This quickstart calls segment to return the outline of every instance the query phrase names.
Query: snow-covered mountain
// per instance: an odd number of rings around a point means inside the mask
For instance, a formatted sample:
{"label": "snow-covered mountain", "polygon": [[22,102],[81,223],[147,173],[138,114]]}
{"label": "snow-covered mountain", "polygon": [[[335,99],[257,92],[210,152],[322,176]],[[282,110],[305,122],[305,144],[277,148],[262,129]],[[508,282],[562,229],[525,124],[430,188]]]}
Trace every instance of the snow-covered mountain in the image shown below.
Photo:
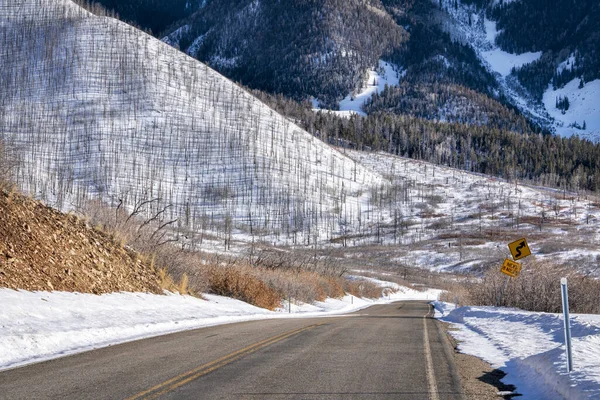
{"label": "snow-covered mountain", "polygon": [[201,60],[225,75],[250,87],[284,95],[300,100],[310,97],[318,98],[328,107],[332,107],[348,93],[360,86],[367,69],[375,66],[381,57],[400,47],[407,37],[405,30],[388,14],[380,0],[325,0],[306,2],[283,2],[275,0],[207,0],[199,10],[189,17],[178,22],[165,34],[164,41]]}
{"label": "snow-covered mountain", "polygon": [[[557,30],[563,29],[561,36],[555,38],[556,45],[520,40],[525,43],[514,44],[515,40],[505,30],[498,28],[496,18],[501,18],[500,22],[506,25],[505,19],[514,5],[509,3],[502,5],[493,1],[468,1],[441,0],[440,3],[446,17],[442,19],[444,28],[455,39],[471,45],[485,66],[495,75],[500,87],[500,91],[525,115],[540,125],[549,129],[562,136],[578,135],[596,142],[600,140],[600,81],[595,74],[589,74],[583,67],[584,62],[590,64],[583,56],[575,57],[576,50],[571,53],[561,48],[574,49],[585,45],[580,43],[594,38],[578,38],[576,33],[570,32],[571,19],[557,22],[558,27],[554,27],[546,34],[551,36]],[[585,14],[587,6],[572,4],[573,9],[583,13],[580,29],[585,30],[582,26],[589,25],[590,15]],[[535,34],[536,25],[534,20],[522,28],[523,36]],[[556,6],[545,2],[538,12],[544,15],[552,14],[550,10]],[[557,100],[565,97],[569,99],[570,105],[566,110],[557,106]],[[572,71],[572,76],[564,83],[560,84],[560,73]],[[543,80],[542,95],[540,99],[533,89],[541,84],[539,79]],[[517,51],[527,47],[535,51]],[[590,81],[583,83],[585,75],[590,77]],[[523,18],[536,19],[535,14]],[[518,27],[511,27],[512,31],[519,31]],[[563,43],[566,36],[571,42]],[[507,50],[502,48],[515,47]],[[524,71],[528,67],[531,71]]]}
{"label": "snow-covered mountain", "polygon": [[23,189],[64,209],[79,209],[88,199],[99,198],[115,206],[122,202],[130,208],[147,200],[153,200],[151,214],[167,207],[161,215],[166,221],[177,219],[179,226],[191,229],[206,229],[226,235],[236,234],[259,239],[275,236],[282,241],[306,243],[329,238],[344,229],[358,229],[362,214],[369,206],[369,188],[383,183],[381,176],[364,168],[296,126],[208,67],[154,38],[115,19],[93,15],[68,0],[0,0],[1,51],[0,56],[0,133],[16,147],[24,164],[18,175],[18,183]]}
{"label": "snow-covered mountain", "polygon": [[[590,238],[597,238],[598,203],[594,197],[534,188],[386,154],[373,154],[347,150],[344,154],[312,136],[206,66],[158,40],[112,18],[95,16],[65,0],[0,0],[3,50],[0,54],[1,72],[0,131],[24,162],[17,176],[19,185],[28,192],[66,210],[83,208],[87,200],[100,199],[114,207],[122,203],[129,209],[151,199],[148,215],[159,214],[165,223],[174,220],[185,233],[206,232],[205,247],[216,248],[231,239],[243,242],[265,242],[294,245],[330,242],[333,247],[371,246],[361,263],[413,264],[437,269],[464,270],[495,265],[497,257],[488,250],[502,245],[515,232],[531,234],[534,249],[540,256],[565,259],[576,246],[582,268],[594,266],[596,251],[590,248]],[[571,248],[554,247],[554,238],[563,236],[568,231]],[[556,185],[560,177],[548,172],[542,181]],[[588,179],[581,173],[571,177],[577,182]],[[440,144],[436,147],[441,155],[450,150]],[[381,246],[382,260],[373,246]]]}

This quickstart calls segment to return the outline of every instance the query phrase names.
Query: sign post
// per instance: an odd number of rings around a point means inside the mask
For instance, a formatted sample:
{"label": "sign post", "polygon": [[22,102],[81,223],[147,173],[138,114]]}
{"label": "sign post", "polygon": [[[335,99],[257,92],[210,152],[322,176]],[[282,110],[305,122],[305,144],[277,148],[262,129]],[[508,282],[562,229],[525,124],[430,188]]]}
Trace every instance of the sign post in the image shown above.
{"label": "sign post", "polygon": [[520,273],[522,268],[522,264],[515,262],[532,254],[525,238],[523,238],[508,244],[509,249],[511,252],[513,260],[505,259],[500,271],[505,274],[508,275],[501,290],[498,294],[496,301],[497,306],[501,305],[506,288],[511,277],[516,278]]}
{"label": "sign post", "polygon": [[561,291],[562,303],[564,322],[564,331],[566,352],[567,364],[567,369],[569,373],[572,371],[572,359],[571,336],[569,314],[568,291],[567,278],[561,278]]}

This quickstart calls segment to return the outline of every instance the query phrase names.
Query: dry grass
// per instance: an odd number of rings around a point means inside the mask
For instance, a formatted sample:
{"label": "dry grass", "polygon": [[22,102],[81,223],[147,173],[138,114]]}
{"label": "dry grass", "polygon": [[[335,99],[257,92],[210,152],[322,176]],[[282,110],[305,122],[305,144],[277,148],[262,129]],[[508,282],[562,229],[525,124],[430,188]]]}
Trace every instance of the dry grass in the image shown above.
{"label": "dry grass", "polygon": [[257,277],[252,270],[242,267],[229,266],[223,267],[214,266],[210,270],[209,276],[210,282],[209,284],[211,292],[220,295],[235,298],[260,307],[273,310],[280,306],[283,299],[282,294]]}
{"label": "dry grass", "polygon": [[600,313],[600,303],[597,298],[600,291],[600,280],[592,277],[583,275],[565,267],[548,262],[543,262],[534,260],[525,265],[520,275],[516,278],[510,278],[504,291],[507,276],[503,274],[496,268],[489,270],[481,280],[473,280],[460,283],[448,288],[448,292],[444,294],[443,300],[453,302],[457,297],[462,305],[478,305],[516,307],[524,310],[556,313],[561,312],[560,278],[568,277],[570,311],[576,313]]}
{"label": "dry grass", "polygon": [[384,290],[387,289],[387,292],[395,292],[390,288],[383,288],[369,281],[361,280],[345,280],[344,291],[356,297],[373,298],[378,298],[382,296]]}
{"label": "dry grass", "polygon": [[241,300],[260,307],[273,310],[281,306],[283,301],[289,297],[296,303],[310,303],[328,298],[341,298],[348,292],[358,297],[379,298],[382,293],[382,288],[368,281],[355,282],[342,277],[346,269],[329,257],[299,252],[287,252],[270,248],[254,249],[247,258],[233,258],[183,250],[179,245],[173,243],[157,244],[157,238],[164,241],[163,231],[156,232],[162,221],[153,221],[149,223],[120,209],[116,210],[97,202],[91,202],[85,211],[91,223],[112,235],[115,241],[122,246],[130,246],[143,254],[153,267],[158,266],[161,289],[196,295],[205,292],[226,296]]}

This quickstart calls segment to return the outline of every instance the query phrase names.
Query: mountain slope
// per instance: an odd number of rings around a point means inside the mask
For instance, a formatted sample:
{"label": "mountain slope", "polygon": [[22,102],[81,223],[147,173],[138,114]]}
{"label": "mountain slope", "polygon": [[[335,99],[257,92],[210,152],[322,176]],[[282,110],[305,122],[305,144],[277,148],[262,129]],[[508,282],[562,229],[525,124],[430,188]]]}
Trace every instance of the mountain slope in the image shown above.
{"label": "mountain slope", "polygon": [[379,0],[328,0],[289,2],[282,2],[274,0],[236,0],[220,1],[206,1],[206,5],[189,18],[178,23],[179,28],[170,33],[164,40],[212,66],[229,77],[253,88],[279,93],[298,99],[304,99],[309,96],[320,99],[325,105],[332,106],[359,84],[367,68],[375,66],[380,58],[400,46],[407,37],[405,32],[385,11]]}
{"label": "mountain slope", "polygon": [[[472,0],[456,1],[444,0],[440,2],[443,13],[443,27],[457,40],[471,44],[483,63],[497,77],[501,91],[511,103],[539,125],[554,131],[562,136],[578,135],[594,141],[600,140],[600,121],[597,116],[599,112],[600,93],[598,89],[600,65],[600,31],[594,22],[600,15],[600,8],[595,1],[515,1],[504,3],[491,0]],[[575,107],[565,109],[558,104],[558,100],[567,97]]]}
{"label": "mountain slope", "polygon": [[158,213],[164,222],[175,221],[180,228],[214,231],[227,240],[236,234],[257,240],[275,234],[280,240],[313,242],[330,236],[344,228],[360,226],[361,214],[369,203],[368,187],[384,183],[379,175],[371,173],[299,128],[211,69],[152,37],[114,19],[94,16],[68,1],[32,0],[25,1],[1,0],[2,30],[1,73],[0,132],[17,148],[24,165],[18,174],[18,184],[27,191],[64,209],[82,208],[88,199],[99,198],[114,205],[122,203],[130,209],[144,201],[151,201],[147,217]]}

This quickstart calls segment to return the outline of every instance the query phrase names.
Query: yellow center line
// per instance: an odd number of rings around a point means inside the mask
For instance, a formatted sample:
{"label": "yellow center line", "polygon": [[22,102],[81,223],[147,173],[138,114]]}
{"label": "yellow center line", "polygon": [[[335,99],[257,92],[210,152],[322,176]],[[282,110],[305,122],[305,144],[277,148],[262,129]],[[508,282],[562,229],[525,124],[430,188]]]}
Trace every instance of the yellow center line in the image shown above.
{"label": "yellow center line", "polygon": [[312,329],[323,324],[310,325],[310,326],[287,332],[278,335],[264,340],[219,358],[187,372],[181,374],[151,388],[126,399],[127,400],[136,400],[141,398],[154,399],[174,390],[179,387],[228,364],[242,357],[257,351],[270,345],[300,333],[306,330]]}

